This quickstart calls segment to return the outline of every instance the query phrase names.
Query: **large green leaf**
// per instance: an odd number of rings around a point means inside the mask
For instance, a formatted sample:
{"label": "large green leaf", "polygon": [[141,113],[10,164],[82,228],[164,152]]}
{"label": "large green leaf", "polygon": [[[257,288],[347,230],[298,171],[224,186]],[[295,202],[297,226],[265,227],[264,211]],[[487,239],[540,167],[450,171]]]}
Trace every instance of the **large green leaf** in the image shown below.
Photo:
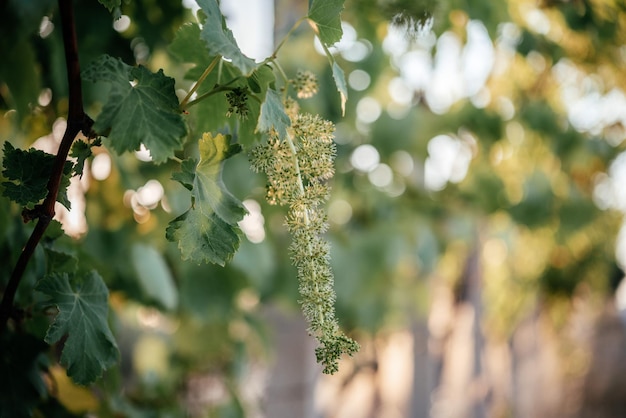
{"label": "large green leaf", "polygon": [[109,96],[93,127],[96,132],[108,136],[112,147],[119,153],[138,150],[142,142],[150,152],[152,159],[159,164],[174,156],[174,151],[182,147],[181,139],[186,133],[186,127],[180,111],[177,97],[174,88],[174,80],[164,75],[162,69],[154,74],[143,66],[135,67],[130,66],[117,59],[104,55],[86,69],[83,75],[86,80],[107,82],[111,84]]}
{"label": "large green leaf", "polygon": [[318,36],[323,43],[327,45],[331,45],[339,41],[343,34],[341,24],[340,14],[343,9],[344,0],[313,0],[310,4],[308,15],[309,20],[314,28]]}
{"label": "large green leaf", "polygon": [[36,289],[50,297],[44,304],[55,306],[58,310],[58,314],[48,330],[45,340],[49,345],[57,342],[67,335],[67,339],[64,344],[60,363],[67,368],[67,373],[76,383],[84,385],[91,383],[101,376],[103,371],[116,362],[118,354],[117,345],[107,323],[108,307],[108,289],[100,276],[94,270],[79,278],[63,273],[53,273],[46,276],[37,283]]}
{"label": "large green leaf", "polygon": [[177,242],[184,259],[191,259],[197,262],[210,262],[222,265],[231,258],[239,245],[240,235],[237,224],[243,217],[246,211],[241,202],[226,189],[221,177],[223,163],[226,159],[240,151],[240,146],[230,144],[230,136],[219,134],[214,137],[206,132],[199,142],[200,160],[186,159],[181,166],[183,172],[173,174],[173,179],[178,181],[191,192],[192,206],[187,212],[170,222],[165,235],[168,240]]}
{"label": "large green leaf", "polygon": [[234,65],[241,70],[243,74],[248,75],[252,73],[257,66],[254,60],[244,55],[239,48],[235,39],[231,31],[226,26],[217,1],[215,0],[197,0],[198,4],[206,15],[206,20],[202,28],[201,37],[205,42],[211,55],[220,55],[231,60]]}

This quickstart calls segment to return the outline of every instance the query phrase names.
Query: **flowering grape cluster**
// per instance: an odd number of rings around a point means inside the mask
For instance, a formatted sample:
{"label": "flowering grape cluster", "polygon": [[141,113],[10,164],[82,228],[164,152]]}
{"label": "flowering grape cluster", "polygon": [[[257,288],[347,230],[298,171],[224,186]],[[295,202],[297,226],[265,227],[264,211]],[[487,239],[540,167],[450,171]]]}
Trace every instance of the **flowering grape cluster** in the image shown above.
{"label": "flowering grape cluster", "polygon": [[292,82],[297,93],[297,97],[303,99],[309,98],[314,96],[318,91],[318,83],[317,78],[313,72],[301,70],[297,72],[296,78]]}
{"label": "flowering grape cluster", "polygon": [[285,138],[280,138],[277,132],[270,132],[268,140],[252,149],[250,153],[251,167],[258,172],[264,172],[268,179],[266,199],[271,203],[290,206],[286,218],[286,224],[293,238],[290,250],[292,261],[298,270],[300,301],[303,313],[309,324],[309,333],[317,338],[320,344],[316,349],[317,361],[324,365],[324,373],[332,374],[338,370],[338,360],[343,353],[351,355],[360,349],[357,343],[342,333],[337,322],[334,310],[335,294],[333,286],[334,278],[330,265],[330,246],[322,236],[328,228],[326,216],[322,206],[329,196],[328,180],[334,175],[334,160],[336,149],[333,139],[334,125],[316,115],[300,113],[296,101],[289,100],[284,105],[292,124]]}
{"label": "flowering grape cluster", "polygon": [[246,119],[249,112],[249,108],[247,103],[248,97],[248,89],[246,88],[237,87],[227,93],[226,96],[228,103],[228,108],[226,116],[230,117],[232,114],[236,114],[242,119]]}

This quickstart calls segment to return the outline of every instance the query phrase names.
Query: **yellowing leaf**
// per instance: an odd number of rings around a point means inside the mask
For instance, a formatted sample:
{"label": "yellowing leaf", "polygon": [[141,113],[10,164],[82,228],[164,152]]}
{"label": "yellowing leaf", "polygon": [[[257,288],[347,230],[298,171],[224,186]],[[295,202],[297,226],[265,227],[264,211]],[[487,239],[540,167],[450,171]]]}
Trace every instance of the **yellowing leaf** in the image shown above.
{"label": "yellowing leaf", "polygon": [[98,400],[91,391],[83,387],[78,386],[69,379],[64,369],[58,365],[54,365],[48,369],[55,382],[56,396],[60,403],[71,412],[75,414],[79,414],[96,410],[99,405]]}
{"label": "yellowing leaf", "polygon": [[243,217],[246,211],[241,202],[226,189],[221,177],[223,161],[240,151],[240,146],[230,144],[230,136],[219,134],[214,137],[210,133],[205,133],[199,143],[200,160],[188,159],[181,164],[182,172],[173,174],[173,178],[191,191],[192,208],[169,223],[166,233],[167,239],[178,243],[183,259],[190,259],[198,263],[209,262],[224,265],[232,256],[238,247],[240,240],[240,232],[237,224]]}
{"label": "yellowing leaf", "polygon": [[196,168],[192,194],[195,198],[195,205],[204,213],[208,215],[213,211],[228,224],[234,225],[242,219],[246,211],[242,203],[231,194],[226,188],[221,177],[223,162],[228,158],[238,153],[241,149],[238,144],[230,145],[230,136],[219,134],[214,137],[209,133],[205,133],[199,143],[200,159]]}

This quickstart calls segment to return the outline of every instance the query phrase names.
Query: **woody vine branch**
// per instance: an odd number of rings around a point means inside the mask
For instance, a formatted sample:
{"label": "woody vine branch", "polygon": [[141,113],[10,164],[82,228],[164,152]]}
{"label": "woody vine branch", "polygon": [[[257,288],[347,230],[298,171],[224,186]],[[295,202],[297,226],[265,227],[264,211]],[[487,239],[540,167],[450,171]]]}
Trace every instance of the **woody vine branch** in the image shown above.
{"label": "woody vine branch", "polygon": [[19,319],[19,312],[13,308],[13,302],[18,287],[29,261],[55,214],[54,208],[57,197],[66,160],[74,140],[80,132],[91,137],[91,128],[93,121],[84,113],[79,60],[78,55],[78,46],[72,0],[59,0],[59,8],[61,19],[64,48],[69,91],[69,105],[66,129],[56,155],[52,171],[47,186],[48,193],[43,203],[32,209],[25,209],[22,213],[24,223],[37,218],[37,224],[22,251],[14,268],[0,303],[0,330],[4,330],[10,318]]}

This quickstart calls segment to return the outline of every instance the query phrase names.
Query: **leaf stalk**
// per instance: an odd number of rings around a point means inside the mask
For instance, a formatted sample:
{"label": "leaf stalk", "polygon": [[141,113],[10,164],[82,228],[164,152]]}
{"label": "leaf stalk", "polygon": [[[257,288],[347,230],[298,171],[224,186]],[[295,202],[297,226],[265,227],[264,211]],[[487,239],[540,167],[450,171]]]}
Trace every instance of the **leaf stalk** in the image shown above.
{"label": "leaf stalk", "polygon": [[187,94],[180,104],[180,109],[183,110],[185,109],[192,96],[197,90],[206,78],[212,71],[217,64],[221,59],[221,55],[217,55],[205,70]]}

